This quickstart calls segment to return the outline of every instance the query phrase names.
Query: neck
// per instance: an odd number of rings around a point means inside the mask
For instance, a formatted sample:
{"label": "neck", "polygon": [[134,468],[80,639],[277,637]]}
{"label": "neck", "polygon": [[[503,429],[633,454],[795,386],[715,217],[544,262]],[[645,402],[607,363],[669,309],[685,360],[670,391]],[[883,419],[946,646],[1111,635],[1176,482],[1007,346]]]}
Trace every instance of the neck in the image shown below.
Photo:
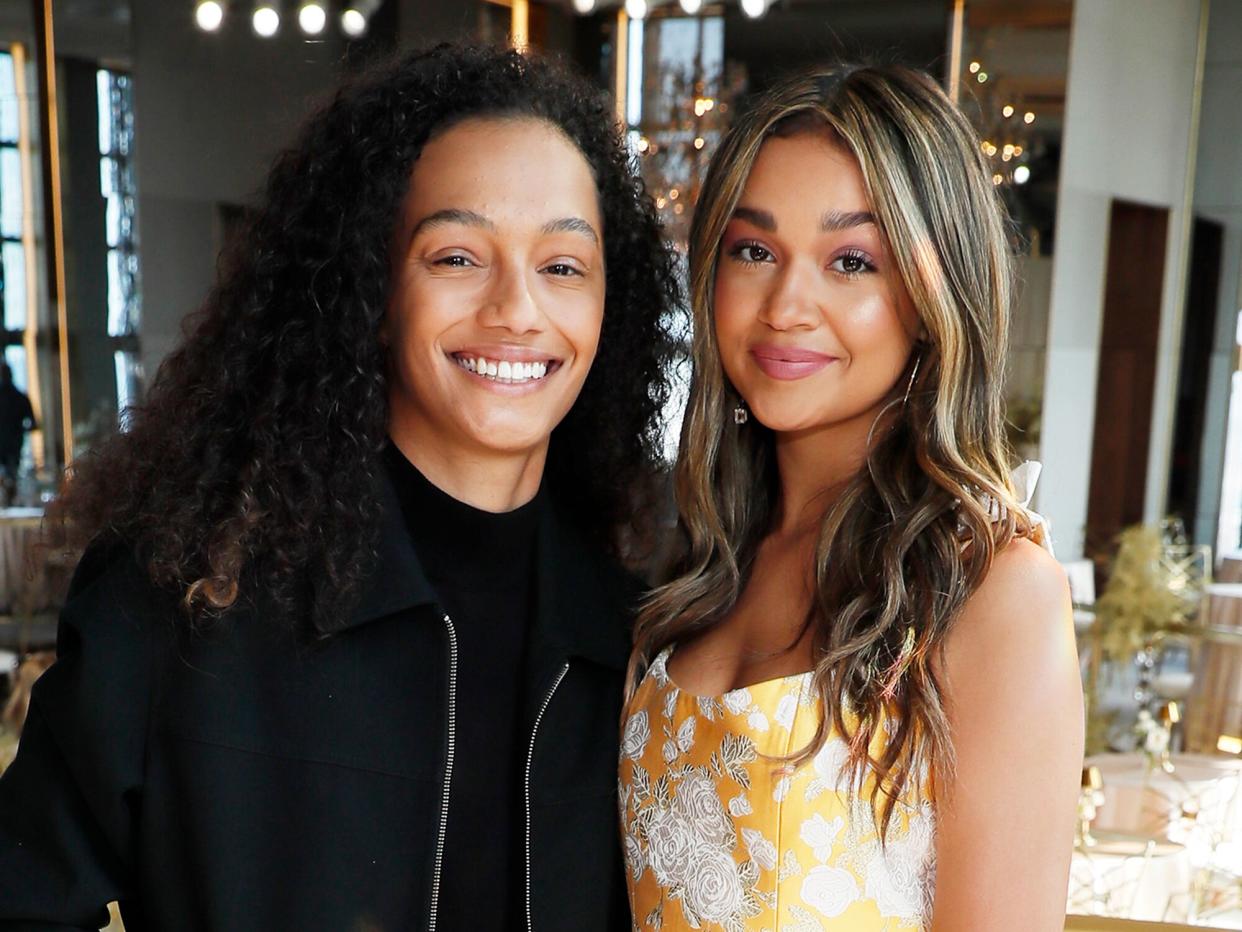
{"label": "neck", "polygon": [[851,419],[829,425],[775,434],[775,451],[780,484],[780,497],[775,528],[782,535],[795,535],[817,526],[842,490],[864,465],[872,426],[881,409],[877,407]]}
{"label": "neck", "polygon": [[389,434],[394,444],[428,481],[453,498],[480,510],[497,513],[512,511],[531,501],[539,491],[548,447],[547,441],[533,449],[516,452],[450,448],[431,443],[421,442],[415,432],[400,430],[390,423]]}

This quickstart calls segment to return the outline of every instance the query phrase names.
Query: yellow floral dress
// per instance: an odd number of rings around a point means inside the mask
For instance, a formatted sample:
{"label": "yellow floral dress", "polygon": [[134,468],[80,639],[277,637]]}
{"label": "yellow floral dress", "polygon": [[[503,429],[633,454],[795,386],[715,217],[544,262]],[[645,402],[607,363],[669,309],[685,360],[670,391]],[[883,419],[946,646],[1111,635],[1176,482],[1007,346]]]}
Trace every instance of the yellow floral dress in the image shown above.
{"label": "yellow floral dress", "polygon": [[768,932],[923,930],[929,921],[934,883],[934,814],[928,802],[896,806],[886,848],[881,847],[868,802],[870,786],[849,794],[842,771],[847,749],[840,737],[831,737],[812,762],[794,770],[777,759],[806,746],[818,726],[821,704],[808,673],[767,681],[711,698],[683,693],[667,674],[668,648],[652,663],[627,711],[620,760],[619,799],[631,910],[635,930],[663,932],[690,929]]}

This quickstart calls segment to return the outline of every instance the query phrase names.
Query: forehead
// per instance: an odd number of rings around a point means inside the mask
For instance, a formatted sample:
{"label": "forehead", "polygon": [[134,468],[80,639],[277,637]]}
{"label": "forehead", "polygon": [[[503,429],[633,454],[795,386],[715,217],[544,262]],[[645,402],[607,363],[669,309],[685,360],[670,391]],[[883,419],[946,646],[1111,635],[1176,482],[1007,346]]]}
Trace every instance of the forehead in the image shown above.
{"label": "forehead", "polygon": [[862,211],[870,209],[862,172],[854,155],[828,131],[807,131],[788,136],[772,136],[763,143],[745,183],[740,203],[752,207],[762,207],[778,212],[782,206],[789,210],[798,208],[819,218],[825,210]]}
{"label": "forehead", "polygon": [[561,213],[570,209],[578,216],[597,217],[597,189],[589,163],[574,143],[552,123],[533,117],[486,117],[465,119],[431,138],[413,167],[406,206],[419,213],[445,207],[466,208],[488,214],[515,209],[532,210],[542,205],[544,212]]}

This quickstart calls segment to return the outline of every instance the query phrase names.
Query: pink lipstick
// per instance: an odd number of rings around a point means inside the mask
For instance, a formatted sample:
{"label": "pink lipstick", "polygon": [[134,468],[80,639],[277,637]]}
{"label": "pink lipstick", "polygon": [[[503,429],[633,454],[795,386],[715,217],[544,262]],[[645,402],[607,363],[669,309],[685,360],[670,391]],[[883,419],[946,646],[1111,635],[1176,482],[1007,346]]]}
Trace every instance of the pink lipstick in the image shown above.
{"label": "pink lipstick", "polygon": [[782,380],[797,380],[814,374],[836,360],[837,357],[809,350],[792,347],[783,347],[772,345],[760,345],[751,348],[751,354],[759,368],[771,378]]}

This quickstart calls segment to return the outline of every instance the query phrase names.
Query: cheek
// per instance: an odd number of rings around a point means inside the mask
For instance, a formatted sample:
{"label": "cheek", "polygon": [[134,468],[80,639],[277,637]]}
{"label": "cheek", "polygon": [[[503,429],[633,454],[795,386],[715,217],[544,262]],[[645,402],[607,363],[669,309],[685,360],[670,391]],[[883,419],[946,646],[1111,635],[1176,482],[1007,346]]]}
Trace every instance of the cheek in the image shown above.
{"label": "cheek", "polygon": [[561,339],[567,343],[573,354],[575,367],[589,368],[593,362],[598,350],[604,318],[604,295],[601,287],[597,295],[594,291],[560,297],[552,307],[547,308],[549,320]]}
{"label": "cheek", "polygon": [[385,319],[385,328],[392,350],[406,357],[424,357],[437,352],[438,338],[472,314],[472,307],[457,290],[432,282],[414,280],[406,282],[395,291],[389,303]]}
{"label": "cheek", "polygon": [[727,356],[743,341],[744,336],[755,320],[756,312],[753,298],[735,277],[727,274],[717,274],[713,297],[712,317],[718,344],[722,353]]}
{"label": "cheek", "polygon": [[850,306],[842,316],[839,326],[840,336],[850,354],[856,358],[872,357],[878,361],[889,358],[904,359],[913,344],[912,338],[892,301],[885,295],[875,295]]}

